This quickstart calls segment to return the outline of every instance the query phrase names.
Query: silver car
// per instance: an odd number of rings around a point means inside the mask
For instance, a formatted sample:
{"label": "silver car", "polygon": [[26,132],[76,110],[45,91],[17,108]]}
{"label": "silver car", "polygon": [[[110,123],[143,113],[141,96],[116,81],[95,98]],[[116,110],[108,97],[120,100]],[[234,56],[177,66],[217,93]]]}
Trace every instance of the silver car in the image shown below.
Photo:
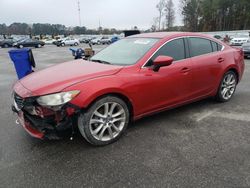
{"label": "silver car", "polygon": [[250,57],[250,41],[248,41],[248,42],[243,44],[242,47],[242,49],[244,53],[244,57],[246,58]]}

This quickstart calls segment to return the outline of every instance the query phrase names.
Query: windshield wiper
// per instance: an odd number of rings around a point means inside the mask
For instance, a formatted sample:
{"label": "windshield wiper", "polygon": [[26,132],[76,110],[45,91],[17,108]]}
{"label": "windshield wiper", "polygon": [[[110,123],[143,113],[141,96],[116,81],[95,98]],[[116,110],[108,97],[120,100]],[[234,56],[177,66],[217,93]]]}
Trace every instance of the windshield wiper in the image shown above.
{"label": "windshield wiper", "polygon": [[100,63],[105,64],[111,64],[111,63],[103,60],[93,59],[91,59],[91,61]]}

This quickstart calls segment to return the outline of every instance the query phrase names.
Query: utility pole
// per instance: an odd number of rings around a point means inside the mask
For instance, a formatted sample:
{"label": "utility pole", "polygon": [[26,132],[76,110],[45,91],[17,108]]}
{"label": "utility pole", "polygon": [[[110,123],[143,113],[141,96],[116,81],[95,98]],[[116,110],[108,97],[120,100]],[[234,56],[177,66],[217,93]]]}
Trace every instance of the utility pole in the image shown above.
{"label": "utility pole", "polygon": [[80,5],[80,1],[78,0],[77,5],[78,3],[78,9],[79,23],[80,28],[81,26],[81,12]]}

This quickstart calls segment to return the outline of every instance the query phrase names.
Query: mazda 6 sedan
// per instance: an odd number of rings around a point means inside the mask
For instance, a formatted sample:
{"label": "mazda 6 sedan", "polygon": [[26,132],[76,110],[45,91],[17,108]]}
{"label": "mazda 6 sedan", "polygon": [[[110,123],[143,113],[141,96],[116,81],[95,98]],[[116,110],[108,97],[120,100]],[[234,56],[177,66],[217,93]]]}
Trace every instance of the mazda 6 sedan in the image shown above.
{"label": "mazda 6 sedan", "polygon": [[121,137],[130,122],[155,113],[213,96],[218,102],[227,102],[233,97],[237,85],[241,80],[244,69],[244,55],[241,49],[233,48],[212,37],[195,33],[149,33],[130,36],[115,43],[104,49],[92,57],[89,61],[81,60],[63,63],[31,74],[17,82],[14,86],[13,94],[14,98],[13,111],[17,113],[18,120],[25,130],[34,137],[42,139],[57,139],[62,137],[64,131],[78,128],[82,136],[91,144],[99,146],[112,143]]}

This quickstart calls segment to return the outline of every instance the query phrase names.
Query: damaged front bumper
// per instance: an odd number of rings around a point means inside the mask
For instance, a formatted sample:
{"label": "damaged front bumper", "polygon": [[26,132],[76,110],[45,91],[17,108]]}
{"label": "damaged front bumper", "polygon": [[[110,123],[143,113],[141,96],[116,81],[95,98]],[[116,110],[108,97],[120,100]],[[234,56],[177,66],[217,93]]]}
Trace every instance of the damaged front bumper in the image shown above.
{"label": "damaged front bumper", "polygon": [[52,109],[40,106],[36,101],[36,97],[25,98],[25,99],[21,97],[15,93],[14,96],[14,103],[12,106],[12,111],[19,115],[17,120],[30,135],[36,138],[43,139],[47,139],[51,140],[60,139],[71,134],[72,135],[74,131],[74,124],[76,115],[80,110],[78,107],[70,104],[67,104],[57,109]]}

